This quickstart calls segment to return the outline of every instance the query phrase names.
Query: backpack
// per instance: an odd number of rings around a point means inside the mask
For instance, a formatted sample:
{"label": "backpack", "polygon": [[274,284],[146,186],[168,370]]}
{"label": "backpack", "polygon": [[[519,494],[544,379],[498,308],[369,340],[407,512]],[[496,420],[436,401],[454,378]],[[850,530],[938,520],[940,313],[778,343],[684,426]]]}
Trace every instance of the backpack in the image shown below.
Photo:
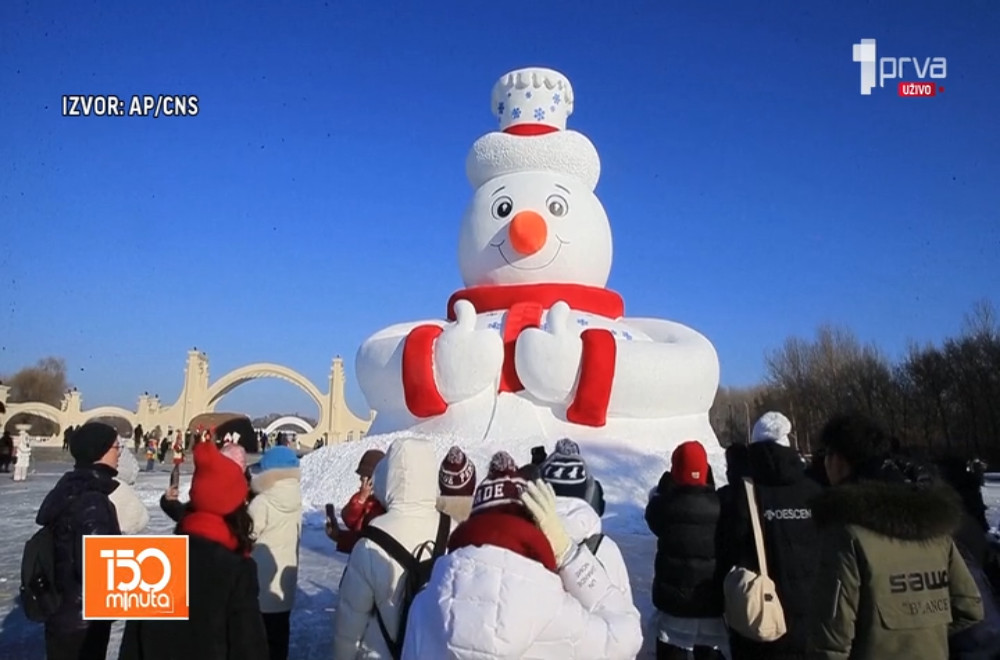
{"label": "backpack", "polygon": [[597,553],[604,536],[602,532],[591,536],[584,540],[585,541],[581,544],[586,546],[596,558]]}
{"label": "backpack", "polygon": [[595,511],[599,517],[603,517],[605,510],[605,503],[602,484],[592,476],[588,476],[586,483],[586,487],[584,499]]}
{"label": "backpack", "polygon": [[404,569],[404,588],[399,609],[400,613],[399,628],[394,635],[390,635],[376,603],[374,608],[376,617],[381,633],[393,660],[400,660],[405,637],[407,617],[413,600],[430,579],[434,563],[440,557],[444,555],[451,525],[451,518],[441,513],[435,542],[427,541],[422,544],[412,553],[385,531],[371,525],[364,526],[359,536],[370,540],[381,548]]}
{"label": "backpack", "polygon": [[44,622],[59,609],[62,599],[61,594],[56,590],[55,575],[55,553],[54,530],[52,526],[43,526],[25,543],[21,564],[20,601],[29,621]]}
{"label": "backpack", "polygon": [[746,491],[759,569],[759,573],[744,567],[734,566],[724,578],[723,591],[725,606],[724,620],[726,624],[741,636],[754,641],[770,642],[780,638],[788,631],[783,610],[773,581],[768,575],[763,536],[757,506],[753,482],[745,477],[744,484]]}

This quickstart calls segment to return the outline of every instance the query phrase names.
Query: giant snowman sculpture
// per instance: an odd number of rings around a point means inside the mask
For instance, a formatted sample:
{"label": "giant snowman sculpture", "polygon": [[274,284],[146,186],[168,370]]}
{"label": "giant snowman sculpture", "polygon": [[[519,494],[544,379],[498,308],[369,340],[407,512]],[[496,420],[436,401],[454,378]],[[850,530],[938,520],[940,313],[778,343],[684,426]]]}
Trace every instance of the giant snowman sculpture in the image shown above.
{"label": "giant snowman sculpture", "polygon": [[668,449],[685,439],[697,439],[718,452],[718,443],[707,418],[719,381],[719,363],[713,346],[703,335],[679,323],[660,319],[625,317],[622,297],[606,288],[612,261],[612,239],[608,216],[594,192],[600,173],[600,159],[589,138],[565,127],[575,103],[572,87],[563,75],[550,69],[528,68],[505,74],[493,88],[492,108],[501,128],[476,140],[466,161],[466,173],[475,191],[461,223],[458,256],[465,288],[453,294],[447,304],[447,319],[394,324],[365,340],[356,358],[358,382],[376,416],[370,433],[404,430],[501,443],[512,439],[607,438]]}

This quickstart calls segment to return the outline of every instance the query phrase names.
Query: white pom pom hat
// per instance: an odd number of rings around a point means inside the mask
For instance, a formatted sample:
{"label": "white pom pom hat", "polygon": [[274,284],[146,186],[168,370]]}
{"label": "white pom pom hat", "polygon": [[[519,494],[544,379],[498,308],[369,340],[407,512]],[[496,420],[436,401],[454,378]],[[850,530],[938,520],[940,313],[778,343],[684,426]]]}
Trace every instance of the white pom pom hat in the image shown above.
{"label": "white pom pom hat", "polygon": [[790,447],[789,433],[790,435],[792,428],[790,420],[780,412],[770,411],[761,416],[754,426],[751,438],[752,443],[771,441],[783,446]]}
{"label": "white pom pom hat", "polygon": [[566,129],[568,117],[573,113],[575,97],[569,81],[564,75],[551,69],[531,67],[505,73],[494,86],[491,96],[492,110],[499,123],[500,131],[486,134],[475,142],[466,160],[466,175],[475,189],[496,177],[515,172],[528,171],[556,172],[576,177],[593,192],[600,177],[600,161],[596,148],[585,135]]}

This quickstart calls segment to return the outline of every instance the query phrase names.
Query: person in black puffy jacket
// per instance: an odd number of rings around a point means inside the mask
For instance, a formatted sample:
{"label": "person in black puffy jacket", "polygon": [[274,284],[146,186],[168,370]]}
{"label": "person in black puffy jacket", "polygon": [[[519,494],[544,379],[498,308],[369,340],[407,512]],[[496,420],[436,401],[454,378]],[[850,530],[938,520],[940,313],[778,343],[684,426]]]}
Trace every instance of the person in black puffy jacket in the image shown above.
{"label": "person in black puffy jacket", "polygon": [[727,648],[727,633],[721,618],[723,610],[722,589],[716,565],[716,540],[720,509],[719,499],[713,485],[709,484],[709,468],[704,447],[694,440],[680,444],[673,452],[670,471],[664,473],[645,510],[646,523],[658,540],[652,594],[653,602],[659,613],[659,633],[657,641],[657,660],[686,659],[688,650],[693,650],[696,660],[719,658],[719,649]]}
{"label": "person in black puffy jacket", "polygon": [[983,620],[964,630],[951,634],[949,638],[949,659],[954,660],[994,660],[1000,656],[1000,603],[984,567],[990,559],[995,550],[991,549],[987,537],[981,530],[977,520],[967,512],[963,512],[960,526],[953,535],[953,539],[971,574],[981,595],[984,614]]}
{"label": "person in black puffy jacket", "polygon": [[[785,616],[788,632],[778,640],[767,643],[754,642],[731,631],[730,643],[733,660],[799,659],[807,657],[807,642],[814,597],[812,591],[816,576],[819,552],[818,532],[812,518],[810,501],[822,491],[821,487],[806,476],[800,455],[790,447],[791,424],[782,413],[768,412],[756,423],[748,451],[748,477],[753,480],[764,541],[768,572],[775,585]],[[732,496],[724,504],[719,524],[720,538],[718,561],[722,573],[737,565],[759,572],[745,486],[742,482],[732,484]]]}
{"label": "person in black puffy jacket", "polygon": [[88,422],[75,431],[70,439],[70,451],[75,460],[75,468],[64,474],[44,499],[36,517],[37,524],[54,528],[55,584],[62,596],[60,608],[45,621],[46,656],[49,660],[104,659],[107,650],[112,621],[82,620],[82,574],[83,568],[82,539],[83,535],[117,535],[121,533],[115,508],[108,496],[120,485],[116,480],[119,449],[116,430],[109,425]]}
{"label": "person in black puffy jacket", "polygon": [[1000,601],[986,570],[989,564],[996,561],[996,550],[992,548],[986,532],[988,525],[984,529],[986,508],[982,496],[979,478],[965,461],[959,458],[948,456],[939,458],[935,463],[940,477],[958,493],[964,509],[959,526],[953,535],[953,540],[975,581],[982,598],[984,617],[982,621],[949,637],[949,656],[951,660],[990,660],[1000,657]]}

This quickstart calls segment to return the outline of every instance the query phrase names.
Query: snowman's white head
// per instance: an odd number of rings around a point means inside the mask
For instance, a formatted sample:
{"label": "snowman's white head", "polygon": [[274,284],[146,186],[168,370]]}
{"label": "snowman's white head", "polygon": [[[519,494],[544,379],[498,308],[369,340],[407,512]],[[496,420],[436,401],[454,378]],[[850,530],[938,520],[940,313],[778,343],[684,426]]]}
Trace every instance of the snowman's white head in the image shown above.
{"label": "snowman's white head", "polygon": [[588,187],[574,177],[549,172],[529,171],[510,173],[493,178],[477,189],[462,221],[459,244],[459,265],[465,286],[541,283],[576,283],[602,287],[606,285],[610,272],[612,257],[612,238],[607,216],[599,200]]}
{"label": "snowman's white head", "polygon": [[501,132],[491,132],[475,142],[466,161],[466,173],[476,191],[462,221],[459,245],[459,266],[466,286],[542,283],[574,283],[604,287],[609,276],[612,258],[612,239],[607,215],[594,193],[600,172],[600,159],[591,141],[581,134],[564,128],[574,105],[573,90],[564,75],[550,69],[528,68],[505,74],[493,88],[492,109],[500,124]]}

